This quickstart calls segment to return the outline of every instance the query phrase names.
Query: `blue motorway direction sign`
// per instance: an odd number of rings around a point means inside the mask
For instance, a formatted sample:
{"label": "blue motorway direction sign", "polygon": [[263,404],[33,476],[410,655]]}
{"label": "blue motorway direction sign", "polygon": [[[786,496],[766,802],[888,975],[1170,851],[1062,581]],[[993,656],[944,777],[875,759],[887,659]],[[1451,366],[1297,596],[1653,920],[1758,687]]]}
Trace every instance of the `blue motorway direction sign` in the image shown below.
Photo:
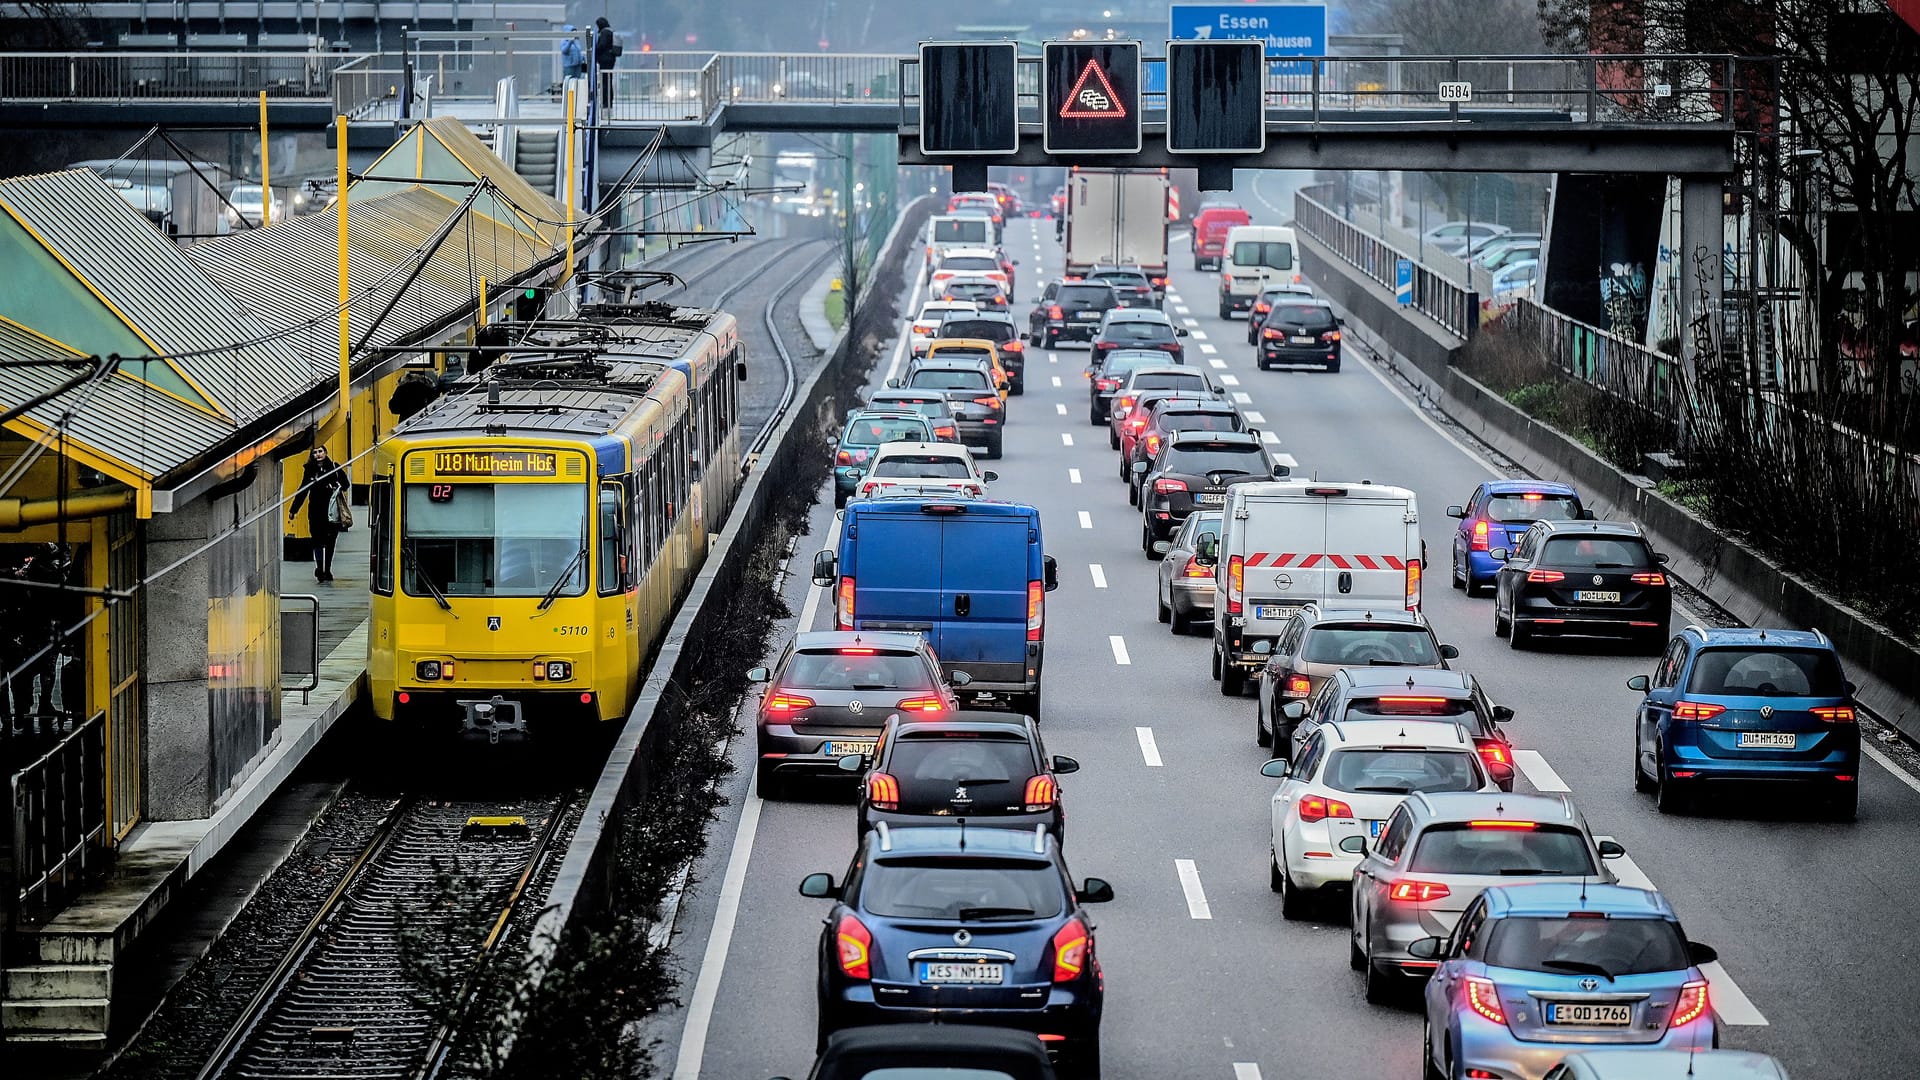
{"label": "blue motorway direction sign", "polygon": [[[1327,9],[1324,4],[1246,3],[1219,2],[1211,3],[1177,3],[1170,6],[1169,36],[1171,40],[1254,39],[1265,41],[1267,57],[1302,56],[1323,56],[1328,53]],[[1162,93],[1166,88],[1164,69],[1157,64],[1148,70],[1146,93]],[[1281,62],[1270,65],[1270,73],[1280,75],[1310,75],[1309,66]]]}

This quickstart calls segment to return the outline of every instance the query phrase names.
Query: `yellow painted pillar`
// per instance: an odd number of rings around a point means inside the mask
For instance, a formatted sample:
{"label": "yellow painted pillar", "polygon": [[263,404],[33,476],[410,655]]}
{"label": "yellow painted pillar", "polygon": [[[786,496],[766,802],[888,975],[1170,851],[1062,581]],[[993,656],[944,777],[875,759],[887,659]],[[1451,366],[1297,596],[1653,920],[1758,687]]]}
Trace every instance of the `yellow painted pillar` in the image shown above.
{"label": "yellow painted pillar", "polygon": [[268,136],[268,111],[267,94],[263,89],[259,95],[263,203],[261,224],[263,228],[272,225],[271,213],[272,191],[270,177],[270,160]]}

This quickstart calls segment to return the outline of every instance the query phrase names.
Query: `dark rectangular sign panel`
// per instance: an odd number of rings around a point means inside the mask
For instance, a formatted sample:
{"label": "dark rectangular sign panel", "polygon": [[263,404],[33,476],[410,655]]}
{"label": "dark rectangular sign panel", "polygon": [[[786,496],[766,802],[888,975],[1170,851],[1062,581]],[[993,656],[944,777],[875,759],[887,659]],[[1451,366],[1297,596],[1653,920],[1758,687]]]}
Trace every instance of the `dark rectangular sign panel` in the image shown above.
{"label": "dark rectangular sign panel", "polygon": [[1102,42],[1048,42],[1044,44],[1043,74],[1043,147],[1046,153],[1138,153],[1141,148],[1141,45],[1137,42]]}
{"label": "dark rectangular sign panel", "polygon": [[1167,57],[1168,81],[1167,147],[1170,153],[1205,154],[1258,154],[1265,150],[1265,82],[1267,71],[1263,42],[1256,40],[1169,41]]}
{"label": "dark rectangular sign panel", "polygon": [[920,48],[920,149],[925,155],[1007,155],[1019,152],[1017,90],[1018,46],[1014,42],[973,43],[921,43]]}

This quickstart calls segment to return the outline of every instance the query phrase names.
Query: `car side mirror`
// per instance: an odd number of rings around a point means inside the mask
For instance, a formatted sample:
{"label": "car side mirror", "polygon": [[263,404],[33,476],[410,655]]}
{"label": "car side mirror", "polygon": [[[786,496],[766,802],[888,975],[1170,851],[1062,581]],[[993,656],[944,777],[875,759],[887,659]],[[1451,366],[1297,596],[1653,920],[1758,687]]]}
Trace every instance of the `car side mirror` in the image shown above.
{"label": "car side mirror", "polygon": [[833,551],[822,551],[815,554],[812,571],[812,582],[817,586],[832,586],[837,576],[837,557]]}
{"label": "car side mirror", "polygon": [[988,483],[993,483],[999,481],[999,474],[995,471],[987,470],[982,472],[982,479]]}
{"label": "car side mirror", "polygon": [[1717,950],[1712,947],[1702,943],[1689,941],[1687,945],[1690,962],[1695,966],[1701,966],[1717,962],[1718,958]]}
{"label": "car side mirror", "polygon": [[1439,648],[1439,654],[1443,659],[1448,660],[1457,659],[1460,655],[1460,651],[1456,645],[1442,643]]}
{"label": "car side mirror", "polygon": [[1144,461],[1136,461],[1131,464],[1130,470],[1133,475],[1137,477],[1143,477],[1149,470],[1149,464]]}
{"label": "car side mirror", "polygon": [[1050,592],[1058,588],[1058,566],[1057,561],[1052,555],[1043,555],[1043,579],[1044,589]]}
{"label": "car side mirror", "polygon": [[1189,336],[1189,331],[1185,328],[1175,328],[1175,332],[1178,337],[1185,337]]}
{"label": "car side mirror", "polygon": [[1016,266],[1020,265],[1019,260],[1015,259],[1009,260],[1009,265]]}
{"label": "car side mirror", "polygon": [[904,385],[901,379],[897,378],[893,378],[886,381],[886,386],[889,388],[900,388]]}
{"label": "car side mirror", "polygon": [[857,773],[864,771],[866,767],[866,759],[864,755],[856,753],[842,756],[836,761],[836,767],[840,772]]}
{"label": "car side mirror", "polygon": [[1612,839],[1598,842],[1597,849],[1603,859],[1613,859],[1624,857],[1627,853],[1625,847]]}
{"label": "car side mirror", "polygon": [[1579,520],[1597,520],[1597,514],[1592,510],[1583,508],[1579,515]]}
{"label": "car side mirror", "polygon": [[800,894],[809,898],[824,899],[838,898],[839,890],[830,874],[822,873],[813,873],[804,878],[799,887]]}
{"label": "car side mirror", "polygon": [[1641,673],[1630,678],[1626,684],[1629,689],[1643,693],[1649,691],[1651,686],[1650,677]]}
{"label": "car side mirror", "polygon": [[1254,643],[1251,651],[1258,655],[1267,656],[1273,652],[1273,641],[1263,639]]}
{"label": "car side mirror", "polygon": [[1495,561],[1502,562],[1508,561],[1509,557],[1509,552],[1507,548],[1502,547],[1493,549],[1489,554]]}
{"label": "car side mirror", "polygon": [[1273,778],[1287,778],[1291,772],[1291,762],[1283,758],[1275,758],[1268,761],[1263,764],[1260,771],[1262,776]]}
{"label": "car side mirror", "polygon": [[1298,701],[1288,702],[1280,711],[1290,720],[1297,721],[1304,718],[1306,711],[1305,703]]}
{"label": "car side mirror", "polygon": [[1414,940],[1407,946],[1408,955],[1417,959],[1432,960],[1441,958],[1445,942],[1439,937],[1430,936]]}
{"label": "car side mirror", "polygon": [[1465,514],[1464,506],[1456,504],[1447,506],[1445,512],[1447,517],[1459,519],[1464,518]]}
{"label": "car side mirror", "polygon": [[1164,556],[1170,552],[1172,546],[1170,541],[1154,541],[1151,550],[1156,554]]}
{"label": "car side mirror", "polygon": [[1493,705],[1492,710],[1492,717],[1495,722],[1502,723],[1510,722],[1515,716],[1514,710],[1510,707],[1502,705]]}
{"label": "car side mirror", "polygon": [[946,680],[950,686],[963,687],[968,685],[973,681],[970,674],[964,671],[954,671],[946,675]]}
{"label": "car side mirror", "polygon": [[750,682],[755,683],[765,683],[770,681],[770,673],[768,668],[764,667],[756,667],[749,670],[747,677]]}
{"label": "car side mirror", "polygon": [[1347,321],[1342,317],[1336,317],[1336,325],[1343,327],[1347,326]]}
{"label": "car side mirror", "polygon": [[1037,297],[1031,302],[1037,305],[1042,304],[1047,302],[1045,296]]}
{"label": "car side mirror", "polygon": [[735,364],[735,376],[737,381],[744,382],[748,380],[748,366],[746,362],[740,361]]}
{"label": "car side mirror", "polygon": [[1669,562],[1670,556],[1666,553],[1656,553],[1654,556],[1656,563],[1665,564]]}
{"label": "car side mirror", "polygon": [[1082,903],[1090,904],[1111,902],[1114,898],[1114,890],[1108,882],[1099,878],[1090,877],[1083,880],[1082,886],[1076,893],[1076,898]]}
{"label": "car side mirror", "polygon": [[1488,763],[1488,773],[1491,780],[1497,785],[1505,789],[1510,789],[1515,779],[1515,770],[1512,765],[1502,762]]}
{"label": "car side mirror", "polygon": [[1210,381],[1209,385],[1212,392],[1217,395],[1224,393],[1224,386],[1218,382]]}
{"label": "car side mirror", "polygon": [[1074,758],[1061,755],[1054,755],[1051,760],[1051,771],[1060,775],[1072,774],[1080,770],[1080,763]]}
{"label": "car side mirror", "polygon": [[1363,836],[1351,835],[1341,839],[1337,846],[1342,851],[1351,854],[1365,855],[1367,851],[1367,842]]}

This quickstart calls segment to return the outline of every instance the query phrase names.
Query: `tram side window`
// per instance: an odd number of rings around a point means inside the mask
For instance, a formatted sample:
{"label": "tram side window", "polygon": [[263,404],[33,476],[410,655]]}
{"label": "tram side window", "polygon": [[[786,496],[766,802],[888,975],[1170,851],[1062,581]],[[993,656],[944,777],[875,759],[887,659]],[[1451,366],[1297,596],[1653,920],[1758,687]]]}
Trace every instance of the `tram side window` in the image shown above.
{"label": "tram side window", "polygon": [[379,480],[373,484],[370,492],[371,542],[370,579],[372,590],[382,595],[391,595],[393,591],[393,484],[391,480]]}
{"label": "tram side window", "polygon": [[598,535],[599,591],[601,595],[611,595],[622,591],[626,584],[627,561],[622,526],[621,483],[617,480],[608,480],[601,483],[598,507]]}

